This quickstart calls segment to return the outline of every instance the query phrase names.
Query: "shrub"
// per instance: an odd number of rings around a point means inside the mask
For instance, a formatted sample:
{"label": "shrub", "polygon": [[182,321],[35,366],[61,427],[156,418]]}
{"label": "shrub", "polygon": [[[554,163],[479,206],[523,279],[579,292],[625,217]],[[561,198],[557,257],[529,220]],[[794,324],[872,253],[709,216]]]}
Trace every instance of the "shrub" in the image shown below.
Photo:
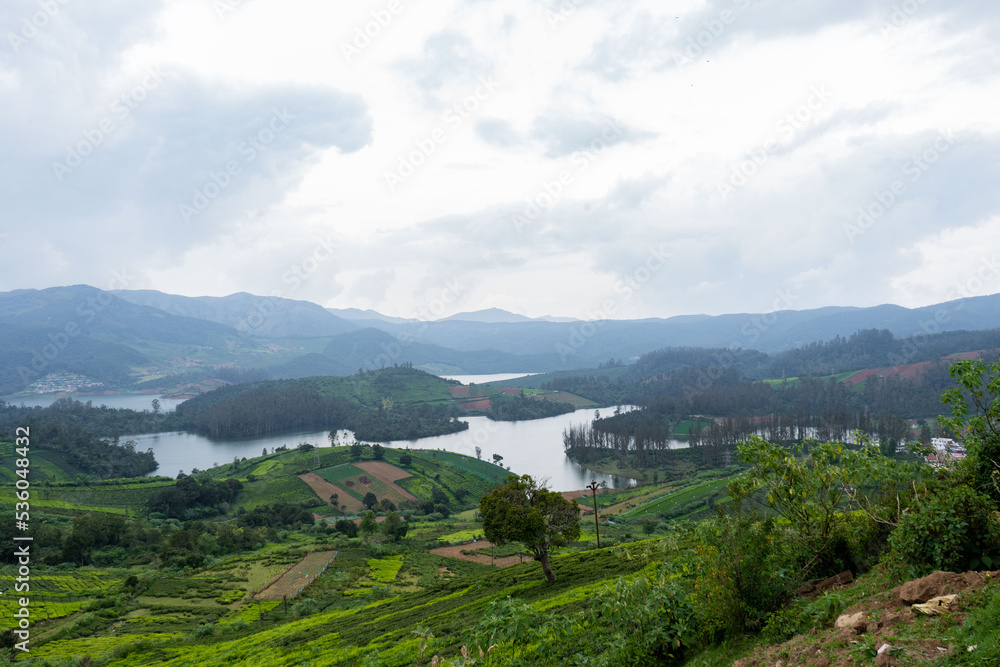
{"label": "shrub", "polygon": [[704,608],[713,610],[711,621],[704,624],[706,628],[714,627],[736,633],[758,630],[763,627],[768,616],[780,607],[788,598],[791,591],[799,582],[793,573],[799,570],[796,550],[790,547],[783,531],[779,530],[773,517],[761,519],[754,513],[742,513],[732,516],[722,516],[712,525],[704,526],[703,541],[696,546],[696,551],[705,560],[702,569],[705,573],[700,579],[700,595],[705,601]]}
{"label": "shrub", "polygon": [[343,534],[350,538],[357,537],[358,533],[358,525],[354,523],[354,521],[347,519],[339,519],[334,525],[334,529],[338,532]]}
{"label": "shrub", "polygon": [[251,627],[246,621],[242,620],[237,620],[225,626],[228,632],[237,633],[246,630]]}
{"label": "shrub", "polygon": [[896,530],[890,535],[889,542],[895,555],[914,568],[917,574],[925,574],[935,570],[961,571],[978,568],[982,564],[991,567],[1000,560],[1000,524],[992,514],[992,507],[989,499],[965,484],[935,488],[932,495],[903,516]]}
{"label": "shrub", "polygon": [[213,635],[215,634],[216,630],[215,626],[211,624],[201,624],[193,629],[191,635],[197,638]]}
{"label": "shrub", "polygon": [[290,610],[292,615],[298,618],[300,618],[311,615],[319,611],[317,603],[311,599],[309,600],[301,600],[292,605]]}

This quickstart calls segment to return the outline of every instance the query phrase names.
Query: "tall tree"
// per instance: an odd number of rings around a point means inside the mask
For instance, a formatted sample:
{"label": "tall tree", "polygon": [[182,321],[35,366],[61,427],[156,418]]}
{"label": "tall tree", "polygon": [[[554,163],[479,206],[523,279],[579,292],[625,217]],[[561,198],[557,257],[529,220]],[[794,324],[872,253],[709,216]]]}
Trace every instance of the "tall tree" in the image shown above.
{"label": "tall tree", "polygon": [[575,502],[567,500],[560,494],[540,486],[528,475],[508,477],[504,483],[482,497],[479,510],[483,517],[483,530],[486,537],[495,544],[502,545],[511,542],[521,542],[525,547],[540,563],[549,582],[557,581],[548,558],[551,551],[579,538],[579,507]]}
{"label": "tall tree", "polygon": [[375,533],[378,528],[375,515],[373,511],[369,510],[364,515],[359,525],[359,530],[364,537],[368,537]]}

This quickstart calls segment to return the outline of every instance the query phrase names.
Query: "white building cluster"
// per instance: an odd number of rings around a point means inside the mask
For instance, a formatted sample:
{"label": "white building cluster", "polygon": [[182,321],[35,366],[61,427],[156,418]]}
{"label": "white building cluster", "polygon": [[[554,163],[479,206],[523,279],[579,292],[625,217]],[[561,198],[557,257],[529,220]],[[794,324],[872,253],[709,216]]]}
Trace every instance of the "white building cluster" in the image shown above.
{"label": "white building cluster", "polygon": [[925,458],[931,465],[939,467],[950,467],[951,462],[964,459],[967,454],[965,447],[961,444],[949,438],[932,438],[931,444],[935,451],[933,454],[928,454]]}

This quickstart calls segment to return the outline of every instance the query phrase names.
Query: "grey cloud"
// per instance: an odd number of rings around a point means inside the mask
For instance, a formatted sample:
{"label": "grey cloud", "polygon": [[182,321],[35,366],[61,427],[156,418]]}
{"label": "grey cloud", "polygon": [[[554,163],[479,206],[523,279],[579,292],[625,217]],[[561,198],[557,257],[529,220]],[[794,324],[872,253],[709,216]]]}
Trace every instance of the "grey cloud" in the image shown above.
{"label": "grey cloud", "polygon": [[362,276],[350,290],[350,295],[364,300],[371,304],[376,305],[382,303],[389,288],[396,281],[396,272],[392,269],[381,269]]}
{"label": "grey cloud", "polygon": [[580,66],[584,71],[589,71],[606,80],[619,81],[647,68],[660,69],[668,62],[673,62],[672,39],[679,31],[678,22],[674,16],[657,17],[645,12],[638,12],[621,29],[613,20],[609,25],[610,34],[596,43],[590,55]]}
{"label": "grey cloud", "polygon": [[618,183],[609,194],[608,201],[611,206],[618,208],[635,209],[651,198],[669,182],[668,178],[658,176],[648,175],[641,178],[625,180]]}
{"label": "grey cloud", "polygon": [[444,30],[433,35],[425,42],[422,57],[402,61],[397,66],[423,103],[429,107],[449,106],[470,93],[469,88],[478,85],[480,78],[489,76],[492,72],[492,62],[476,48],[468,37],[453,30]]}
{"label": "grey cloud", "polygon": [[[136,40],[149,39],[160,3],[74,2],[62,6],[59,16],[17,53],[0,50],[0,89],[7,85],[0,120],[9,131],[0,136],[0,195],[16,228],[7,230],[7,245],[20,251],[25,260],[11,265],[16,273],[44,276],[49,284],[80,281],[82,263],[85,280],[102,287],[112,267],[173,263],[180,255],[214,240],[242,223],[248,209],[268,210],[298,184],[307,167],[327,148],[356,151],[371,140],[371,121],[362,99],[327,88],[286,86],[234,87],[201,78],[193,72],[154,67],[131,78],[121,76],[121,56]],[[32,8],[30,3],[4,6],[0,18],[6,22]],[[180,206],[193,204],[200,192],[206,207],[185,221]]]}
{"label": "grey cloud", "polygon": [[502,148],[510,148],[524,144],[524,139],[519,135],[509,122],[501,119],[491,118],[485,118],[476,122],[474,128],[478,136],[487,143],[494,146]]}
{"label": "grey cloud", "polygon": [[[608,296],[625,300],[620,281],[646,275],[640,269],[655,252],[670,254],[669,261],[628,297],[629,303],[657,312],[758,312],[770,309],[780,293],[793,292],[795,309],[837,304],[868,305],[892,300],[891,279],[914,268],[904,249],[947,228],[973,225],[994,214],[1000,205],[1000,193],[990,186],[1000,177],[1000,166],[996,161],[1000,136],[956,135],[954,145],[922,171],[913,159],[934,146],[936,134],[931,131],[854,142],[846,154],[819,162],[797,152],[775,157],[733,197],[722,203],[713,192],[692,199],[674,180],[651,176],[619,183],[606,197],[585,202],[561,199],[518,229],[512,216],[524,210],[523,201],[429,221],[410,229],[384,233],[376,247],[399,249],[381,261],[409,263],[416,254],[425,255],[444,275],[459,272],[470,284],[498,270],[511,275],[545,266],[552,259],[571,255],[591,258],[582,268],[605,276]],[[878,200],[898,179],[906,184],[888,211],[853,240],[847,233],[861,209]],[[606,295],[594,295],[594,309]]]}
{"label": "grey cloud", "polygon": [[[881,0],[845,0],[841,2],[787,2],[783,0],[711,0],[694,12],[666,11],[660,16],[644,11],[628,11],[628,7],[610,7],[604,10],[608,16],[608,35],[595,43],[590,54],[580,65],[581,69],[611,81],[710,59],[740,36],[763,40],[792,36],[801,37],[829,27],[849,22],[868,22],[873,30],[890,39],[903,34],[914,23],[933,17],[941,18],[945,33],[982,30],[995,39],[1000,32],[1000,6],[990,0],[959,0],[947,3],[919,2],[904,3]],[[963,61],[963,76],[987,77],[994,75],[985,60],[981,63]]]}
{"label": "grey cloud", "polygon": [[653,137],[652,133],[630,128],[616,120],[593,115],[576,115],[569,113],[559,112],[540,117],[535,120],[532,137],[546,145],[546,157],[555,158],[586,150],[596,152],[623,142],[630,143]]}

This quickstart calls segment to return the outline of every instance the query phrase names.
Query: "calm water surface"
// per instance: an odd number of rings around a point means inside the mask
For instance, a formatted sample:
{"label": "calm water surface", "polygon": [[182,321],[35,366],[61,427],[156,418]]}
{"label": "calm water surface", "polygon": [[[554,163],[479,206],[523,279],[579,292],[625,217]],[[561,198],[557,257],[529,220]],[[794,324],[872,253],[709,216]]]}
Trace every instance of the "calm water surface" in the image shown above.
{"label": "calm water surface", "polygon": [[[579,490],[594,480],[616,487],[631,485],[634,480],[591,472],[568,459],[563,450],[562,431],[571,424],[589,423],[593,418],[593,410],[587,409],[550,418],[518,422],[493,422],[482,416],[461,418],[470,424],[469,430],[458,433],[409,441],[394,441],[385,444],[393,448],[431,450],[439,449],[474,456],[478,445],[483,460],[492,460],[493,453],[502,456],[502,464],[516,474],[528,474],[537,479],[548,479],[549,488],[560,491]],[[179,432],[127,436],[136,442],[137,450],[152,449],[160,466],[153,474],[175,476],[181,471],[189,474],[193,467],[203,470],[216,465],[232,462],[234,458],[261,456],[263,448],[269,450],[286,444],[291,449],[301,443],[329,446],[329,431],[310,431],[266,437],[234,440],[213,440],[201,435]],[[338,444],[349,444],[354,441],[351,431],[338,431]],[[677,447],[685,447],[686,443],[677,442]]]}
{"label": "calm water surface", "polygon": [[463,384],[467,385],[472,384],[483,384],[496,381],[504,381],[534,375],[537,373],[507,373],[503,374],[471,375],[442,375],[441,377],[445,379],[458,381]]}
{"label": "calm water surface", "polygon": [[[544,419],[516,422],[494,422],[483,416],[463,417],[471,428],[459,433],[408,441],[395,441],[384,444],[399,449],[445,450],[475,457],[478,446],[482,460],[492,460],[494,453],[502,456],[502,464],[516,474],[528,474],[537,479],[547,479],[552,490],[565,491],[582,489],[594,479],[614,487],[628,486],[634,482],[630,479],[591,472],[568,459],[563,450],[562,433],[570,424],[588,424],[594,417],[593,409],[582,409],[572,413]],[[139,451],[152,449],[160,466],[154,473],[174,477],[180,472],[188,473],[195,468],[200,470],[232,462],[234,458],[250,458],[284,445],[293,448],[301,443],[329,446],[329,431],[304,431],[294,433],[245,439],[215,440],[200,435],[183,432],[134,435],[123,438],[134,440]],[[151,409],[151,402],[155,395],[79,396],[76,400],[91,400],[94,405],[141,410]],[[507,380],[527,375],[523,373],[449,376],[465,384]],[[56,400],[58,396],[38,396],[10,401],[16,404],[47,406]],[[172,411],[182,400],[160,398],[161,410]],[[354,439],[351,431],[339,431],[338,444],[350,444]],[[675,441],[674,447],[686,448],[687,442]],[[601,414],[610,414],[613,409],[602,409]]]}
{"label": "calm water surface", "polygon": [[[159,399],[161,406],[161,412],[173,411],[184,400],[163,398],[153,394],[129,394],[125,395],[94,396],[90,395],[73,395],[69,397],[84,403],[91,401],[93,405],[98,407],[102,405],[112,408],[126,408],[138,411],[152,410],[151,403],[153,399]],[[56,395],[35,395],[28,397],[3,399],[14,405],[24,405],[30,407],[47,407],[63,396]]]}

